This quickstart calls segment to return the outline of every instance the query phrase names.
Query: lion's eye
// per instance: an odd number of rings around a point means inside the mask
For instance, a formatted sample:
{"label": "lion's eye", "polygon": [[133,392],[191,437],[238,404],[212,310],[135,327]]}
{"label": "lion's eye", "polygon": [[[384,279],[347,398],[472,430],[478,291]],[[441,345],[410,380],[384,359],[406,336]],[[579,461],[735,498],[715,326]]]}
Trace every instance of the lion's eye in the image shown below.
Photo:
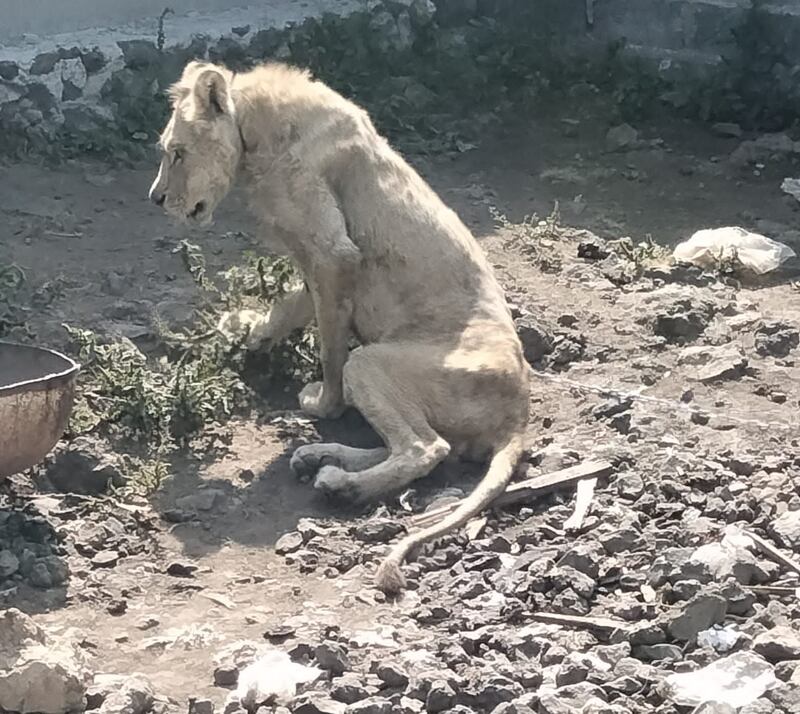
{"label": "lion's eye", "polygon": [[182,161],[184,157],[184,153],[182,149],[175,149],[172,154],[172,163],[174,164]]}

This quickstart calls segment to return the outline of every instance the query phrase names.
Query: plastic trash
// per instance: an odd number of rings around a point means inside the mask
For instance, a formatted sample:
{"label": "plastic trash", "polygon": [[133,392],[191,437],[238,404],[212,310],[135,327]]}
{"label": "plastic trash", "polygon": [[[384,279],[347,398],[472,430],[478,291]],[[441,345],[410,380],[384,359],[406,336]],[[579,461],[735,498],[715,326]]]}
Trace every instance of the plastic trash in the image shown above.
{"label": "plastic trash", "polygon": [[278,649],[267,652],[240,673],[235,695],[244,707],[253,711],[261,704],[269,703],[286,704],[296,697],[298,685],[312,682],[321,677],[322,671],[314,667],[306,666],[292,661],[288,654]]}
{"label": "plastic trash", "polygon": [[748,705],[756,700],[778,683],[771,665],[764,659],[755,653],[742,651],[723,658],[697,671],[672,674],[665,681],[666,694],[677,704],[684,706],[697,706],[709,703],[728,705],[737,709]]}
{"label": "plastic trash", "polygon": [[782,263],[796,255],[794,251],[786,245],[762,235],[750,232],[740,227],[724,227],[715,229],[704,229],[696,232],[688,240],[681,243],[674,249],[673,256],[676,261],[695,265],[704,268],[714,267],[721,262],[733,260],[759,274],[765,274],[778,268]]}

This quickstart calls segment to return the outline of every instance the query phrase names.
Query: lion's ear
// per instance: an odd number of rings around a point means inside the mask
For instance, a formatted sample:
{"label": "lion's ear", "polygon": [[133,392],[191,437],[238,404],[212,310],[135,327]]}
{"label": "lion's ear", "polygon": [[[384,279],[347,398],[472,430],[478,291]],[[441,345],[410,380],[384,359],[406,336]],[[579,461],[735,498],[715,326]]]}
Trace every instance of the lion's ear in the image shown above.
{"label": "lion's ear", "polygon": [[228,84],[223,74],[215,69],[207,69],[199,74],[195,81],[193,93],[198,109],[207,116],[215,116],[232,112],[230,93]]}

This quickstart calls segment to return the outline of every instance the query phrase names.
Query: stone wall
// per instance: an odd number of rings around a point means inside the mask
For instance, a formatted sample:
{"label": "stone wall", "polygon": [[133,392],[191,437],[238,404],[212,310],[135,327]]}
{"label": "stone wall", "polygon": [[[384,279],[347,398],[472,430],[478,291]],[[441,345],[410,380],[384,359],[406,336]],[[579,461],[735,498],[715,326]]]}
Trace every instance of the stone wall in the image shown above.
{"label": "stone wall", "polygon": [[[677,109],[710,118],[781,124],[793,118],[800,103],[795,79],[800,61],[800,0],[782,4],[752,0],[436,0],[316,0],[308,3],[274,0],[256,6],[166,17],[160,26],[157,16],[112,29],[92,29],[45,37],[27,36],[0,45],[0,152],[116,151],[121,144],[151,143],[166,111],[163,92],[190,58],[208,58],[241,69],[267,58],[277,58],[309,67],[348,89],[366,73],[375,72],[389,121],[414,108],[430,111],[441,91],[481,92],[485,99],[507,105],[513,91],[515,99],[586,76],[606,83],[602,90],[616,93],[608,74],[621,73],[628,104],[639,109],[648,102],[668,100]],[[608,62],[608,46],[624,40],[626,55],[648,60],[634,68]],[[214,5],[230,5],[234,0],[207,0]],[[442,68],[439,75],[430,71],[430,62]],[[136,5],[141,13],[151,9],[147,3]]]}

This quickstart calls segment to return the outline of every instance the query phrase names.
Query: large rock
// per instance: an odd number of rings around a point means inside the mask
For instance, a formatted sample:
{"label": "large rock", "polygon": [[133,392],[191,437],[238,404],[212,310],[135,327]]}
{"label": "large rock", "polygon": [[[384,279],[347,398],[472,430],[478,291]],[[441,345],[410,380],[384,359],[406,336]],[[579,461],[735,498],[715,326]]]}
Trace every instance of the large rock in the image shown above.
{"label": "large rock", "polygon": [[777,518],[772,524],[770,529],[784,547],[794,550],[800,549],[800,511],[787,511]]}
{"label": "large rock", "polygon": [[771,629],[757,636],[753,644],[753,649],[759,654],[771,662],[777,662],[785,660],[795,660],[800,659],[800,634],[793,627],[779,626]]}
{"label": "large rock", "polygon": [[83,709],[89,675],[83,655],[75,645],[49,637],[26,615],[14,608],[0,613],[0,710],[16,712],[23,714],[65,714],[71,711]]}

